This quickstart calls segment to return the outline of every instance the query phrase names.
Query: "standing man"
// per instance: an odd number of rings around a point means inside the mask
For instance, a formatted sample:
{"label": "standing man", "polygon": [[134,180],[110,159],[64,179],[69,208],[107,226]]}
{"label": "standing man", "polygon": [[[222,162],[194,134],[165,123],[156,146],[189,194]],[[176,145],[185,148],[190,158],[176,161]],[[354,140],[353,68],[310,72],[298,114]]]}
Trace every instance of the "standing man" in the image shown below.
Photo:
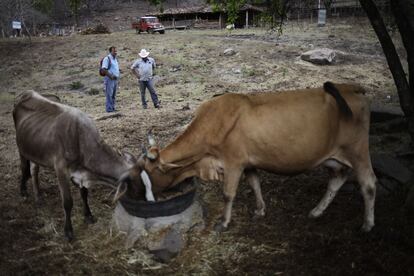
{"label": "standing man", "polygon": [[160,108],[158,97],[153,85],[153,71],[156,67],[155,60],[149,56],[150,53],[144,49],[141,49],[139,56],[142,58],[136,60],[131,67],[131,72],[138,78],[139,82],[139,86],[141,97],[142,105],[144,109],[147,109],[147,104],[145,95],[146,87],[150,91],[151,98],[155,108]]}
{"label": "standing man", "polygon": [[116,111],[115,106],[115,101],[118,84],[118,80],[120,76],[119,66],[118,61],[116,57],[117,53],[116,47],[112,46],[108,49],[110,54],[103,59],[101,68],[104,73],[104,87],[106,98],[106,112],[112,112]]}

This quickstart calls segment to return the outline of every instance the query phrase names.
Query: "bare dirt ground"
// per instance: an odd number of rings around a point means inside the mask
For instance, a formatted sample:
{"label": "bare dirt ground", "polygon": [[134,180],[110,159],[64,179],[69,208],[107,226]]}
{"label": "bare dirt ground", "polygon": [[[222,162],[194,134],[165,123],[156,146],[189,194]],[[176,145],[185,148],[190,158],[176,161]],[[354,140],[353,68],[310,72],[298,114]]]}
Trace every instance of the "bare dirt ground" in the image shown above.
{"label": "bare dirt ground", "polygon": [[[37,206],[31,196],[26,201],[19,196],[19,161],[11,112],[15,94],[28,89],[58,94],[66,104],[77,107],[95,118],[104,115],[104,96],[102,90],[102,80],[98,75],[98,63],[110,45],[117,46],[123,75],[116,105],[123,117],[96,121],[101,134],[110,145],[138,155],[148,129],[154,126],[154,132],[161,145],[167,145],[191,119],[198,105],[218,93],[234,92],[241,93],[281,90],[320,86],[326,81],[359,83],[367,88],[369,98],[387,105],[398,106],[398,98],[380,46],[366,21],[349,23],[339,21],[323,28],[295,23],[286,26],[284,35],[279,38],[260,29],[236,30],[232,32],[213,30],[170,31],[163,35],[136,34],[131,30],[104,35],[35,38],[30,46],[25,39],[0,40],[0,48],[3,55],[0,71],[0,225],[0,274],[5,275],[110,275],[174,274],[233,275],[348,275],[353,274],[376,275],[408,275],[414,273],[413,247],[407,240],[410,229],[403,212],[404,195],[402,191],[377,197],[376,228],[371,234],[361,234],[358,229],[362,223],[363,203],[357,189],[341,191],[323,217],[317,220],[309,220],[306,215],[317,203],[325,191],[328,178],[323,169],[293,177],[287,177],[261,173],[262,187],[267,209],[267,217],[258,221],[250,220],[255,205],[253,192],[244,183],[240,186],[234,207],[232,223],[228,232],[217,234],[212,228],[221,211],[222,205],[220,184],[204,183],[200,191],[208,207],[207,229],[200,234],[192,236],[183,252],[168,265],[155,262],[138,246],[127,250],[124,246],[124,236],[110,230],[113,209],[111,189],[97,185],[90,190],[90,208],[99,221],[93,225],[85,225],[81,213],[81,201],[76,189],[72,189],[74,200],[73,221],[76,240],[68,244],[63,237],[63,212],[54,172],[42,169],[40,179],[44,202]],[[148,49],[158,63],[156,82],[163,108],[143,110],[140,105],[136,82],[129,73],[129,67],[142,47]],[[314,47],[324,46],[345,52],[336,65],[318,66],[298,60],[299,54]],[[376,151],[392,151],[404,144],[408,137],[401,132],[398,139],[373,139],[372,148]],[[231,46],[238,54],[224,57],[223,51]]]}

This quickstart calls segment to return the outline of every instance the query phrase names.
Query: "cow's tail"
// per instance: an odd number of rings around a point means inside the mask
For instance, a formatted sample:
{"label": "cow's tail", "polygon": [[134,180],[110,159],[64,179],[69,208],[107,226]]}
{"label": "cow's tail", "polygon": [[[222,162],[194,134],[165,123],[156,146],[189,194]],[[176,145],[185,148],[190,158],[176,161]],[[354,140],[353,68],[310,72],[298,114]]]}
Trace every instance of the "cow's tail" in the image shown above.
{"label": "cow's tail", "polygon": [[353,114],[352,111],[347,103],[340,93],[339,91],[332,82],[325,82],[323,86],[323,87],[325,91],[326,92],[332,96],[333,96],[337,103],[340,113],[342,114],[348,119],[352,118]]}

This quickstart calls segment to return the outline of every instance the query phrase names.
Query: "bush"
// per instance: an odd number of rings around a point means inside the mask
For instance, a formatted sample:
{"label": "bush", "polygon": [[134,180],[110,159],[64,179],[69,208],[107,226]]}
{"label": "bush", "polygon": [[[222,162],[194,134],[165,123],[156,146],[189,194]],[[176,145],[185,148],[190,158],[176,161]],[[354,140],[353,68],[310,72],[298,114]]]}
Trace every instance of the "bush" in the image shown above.
{"label": "bush", "polygon": [[257,72],[252,68],[242,68],[242,72],[244,76],[251,77],[255,76],[256,74],[257,76]]}
{"label": "bush", "polygon": [[77,90],[82,88],[85,86],[79,81],[75,81],[77,82],[72,82],[69,87],[72,90]]}
{"label": "bush", "polygon": [[89,95],[98,95],[99,93],[99,89],[93,88],[91,88],[88,92]]}
{"label": "bush", "polygon": [[109,28],[102,24],[99,24],[93,28],[88,28],[82,31],[81,33],[82,35],[97,34],[108,34],[110,33]]}

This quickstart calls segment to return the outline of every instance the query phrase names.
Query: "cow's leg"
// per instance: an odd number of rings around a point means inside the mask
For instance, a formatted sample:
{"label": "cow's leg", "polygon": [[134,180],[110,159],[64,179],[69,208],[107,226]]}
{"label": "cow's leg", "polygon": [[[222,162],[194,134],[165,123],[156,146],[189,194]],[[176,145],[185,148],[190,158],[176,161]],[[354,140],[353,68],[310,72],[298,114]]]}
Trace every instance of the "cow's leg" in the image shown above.
{"label": "cow's leg", "polygon": [[39,173],[39,165],[38,165],[33,162],[31,162],[30,167],[32,178],[33,184],[33,188],[35,200],[38,204],[40,202],[40,198],[39,183],[38,175]]}
{"label": "cow's leg", "polygon": [[231,214],[233,202],[236,194],[237,188],[239,184],[240,178],[242,174],[242,170],[238,169],[230,169],[225,172],[224,178],[223,193],[225,205],[224,208],[222,221],[216,224],[215,229],[216,231],[221,232],[226,230],[231,219]]}
{"label": "cow's leg", "polygon": [[20,190],[21,196],[26,197],[28,196],[27,189],[27,181],[30,177],[30,161],[25,158],[21,155],[20,154],[20,159],[21,163],[20,164],[21,172],[22,176],[21,174]]}
{"label": "cow's leg", "polygon": [[[346,152],[347,155],[355,172],[360,188],[364,201],[364,221],[361,229],[366,232],[368,232],[375,226],[374,217],[375,200],[376,192],[376,185],[377,179],[375,175],[372,166],[369,151],[368,133],[359,142],[355,142]],[[367,113],[367,119],[369,116]],[[366,125],[366,130],[368,127]]]}
{"label": "cow's leg", "polygon": [[346,181],[348,177],[348,168],[338,163],[336,167],[331,167],[332,171],[331,176],[332,177],[329,181],[328,185],[327,190],[324,196],[317,206],[309,212],[309,217],[314,218],[320,217],[332,201],[336,195],[338,191]]}
{"label": "cow's leg", "polygon": [[64,232],[66,237],[69,242],[73,239],[73,230],[71,220],[71,212],[73,205],[73,201],[71,195],[69,181],[69,176],[66,170],[66,168],[62,165],[58,166],[55,166],[55,169],[57,176],[59,184],[60,193],[63,205],[65,216]]}
{"label": "cow's leg", "polygon": [[261,217],[265,215],[265,203],[263,199],[261,190],[260,181],[256,170],[250,170],[245,172],[246,178],[246,180],[254,191],[256,199],[256,202],[257,208],[254,212],[255,216],[257,216]]}
{"label": "cow's leg", "polygon": [[360,185],[362,196],[363,196],[365,209],[364,214],[364,221],[362,226],[362,230],[366,232],[370,231],[374,225],[374,212],[376,189],[376,183],[377,179],[373,171],[369,156],[368,157],[369,162],[364,162],[355,166],[355,171],[357,176],[358,182]]}
{"label": "cow's leg", "polygon": [[91,212],[88,203],[88,189],[84,187],[82,187],[80,188],[80,192],[83,202],[83,210],[85,221],[86,223],[91,224],[95,222],[96,221]]}

